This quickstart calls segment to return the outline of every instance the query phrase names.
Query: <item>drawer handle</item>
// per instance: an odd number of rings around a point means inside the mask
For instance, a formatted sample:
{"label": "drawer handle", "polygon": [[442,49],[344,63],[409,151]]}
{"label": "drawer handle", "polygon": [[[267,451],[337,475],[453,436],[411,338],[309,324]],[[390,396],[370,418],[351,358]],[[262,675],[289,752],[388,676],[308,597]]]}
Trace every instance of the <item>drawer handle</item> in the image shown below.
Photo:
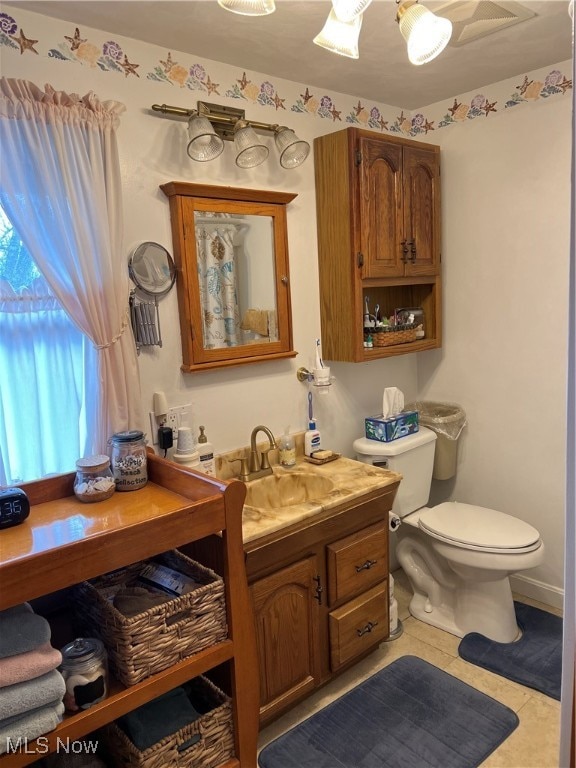
{"label": "drawer handle", "polygon": [[358,573],[359,573],[363,570],[368,570],[374,566],[377,562],[376,560],[372,560],[368,559],[363,564],[359,566],[355,566],[357,574]]}
{"label": "drawer handle", "polygon": [[373,628],[377,626],[378,622],[373,622],[369,621],[364,628],[356,630],[358,637],[361,637],[366,634],[372,632]]}

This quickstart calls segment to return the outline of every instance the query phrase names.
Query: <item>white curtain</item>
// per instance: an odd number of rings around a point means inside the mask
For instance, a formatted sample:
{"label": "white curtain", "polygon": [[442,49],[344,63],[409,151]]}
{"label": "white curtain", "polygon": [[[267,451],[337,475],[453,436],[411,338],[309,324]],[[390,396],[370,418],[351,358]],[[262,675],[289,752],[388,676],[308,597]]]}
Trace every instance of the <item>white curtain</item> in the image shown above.
{"label": "white curtain", "polygon": [[2,149],[1,203],[57,299],[78,328],[90,339],[97,350],[97,372],[98,392],[94,402],[88,403],[87,424],[91,452],[105,452],[108,437],[115,431],[131,428],[144,428],[136,353],[129,325],[129,282],[125,256],[121,250],[122,228],[122,203],[116,132],[124,106],[116,102],[100,102],[92,92],[83,97],[56,91],[48,84],[43,91],[28,81],[1,78],[0,83],[0,142]]}
{"label": "white curtain", "polygon": [[203,311],[203,328],[204,348],[209,349],[237,346],[241,341],[237,283],[237,268],[235,258],[235,247],[240,229],[234,224],[219,223],[215,226],[210,223],[198,226],[196,235],[198,276],[201,304]]}
{"label": "white curtain", "polygon": [[91,370],[95,368],[95,351],[84,335],[73,325],[48,288],[44,278],[38,276],[27,289],[16,290],[6,281],[0,280],[0,485],[15,485],[54,473],[59,474],[73,470],[76,459],[84,455],[88,436],[84,403],[91,401]]}

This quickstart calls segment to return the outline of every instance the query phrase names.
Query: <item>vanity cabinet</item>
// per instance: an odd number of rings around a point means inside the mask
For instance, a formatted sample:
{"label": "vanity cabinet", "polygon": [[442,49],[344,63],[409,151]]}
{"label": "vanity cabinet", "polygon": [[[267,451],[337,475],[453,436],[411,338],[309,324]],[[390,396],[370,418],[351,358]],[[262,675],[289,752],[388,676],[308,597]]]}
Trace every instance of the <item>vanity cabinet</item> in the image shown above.
{"label": "vanity cabinet", "polygon": [[[321,315],[323,354],[327,360],[360,362],[381,357],[434,348],[441,346],[440,205],[440,151],[438,146],[353,128],[316,138],[314,143]],[[390,317],[397,308],[422,307],[425,317],[425,337],[411,342],[368,349],[364,347],[363,321],[366,302],[372,311],[379,304],[381,317]]]}
{"label": "vanity cabinet", "polygon": [[300,523],[291,529],[245,543],[247,573],[255,614],[257,643],[260,668],[260,723],[265,725],[377,647],[389,634],[388,565],[388,513],[392,506],[398,482],[370,494],[368,498],[343,508],[321,513]]}
{"label": "vanity cabinet", "polygon": [[[23,524],[2,531],[0,574],[0,610],[64,590],[79,582],[175,548],[184,549],[191,543],[215,534],[224,577],[228,638],[128,688],[112,680],[108,697],[89,709],[68,716],[36,746],[36,742],[28,742],[17,753],[0,756],[0,766],[9,768],[31,764],[48,751],[54,752],[60,744],[82,738],[130,711],[197,676],[224,673],[232,702],[235,755],[217,768],[255,768],[258,725],[258,676],[253,614],[248,591],[242,544],[242,514],[246,488],[240,481],[222,482],[148,454],[148,484],[136,492],[116,493],[106,501],[83,505],[73,494],[73,473],[23,485],[32,504],[29,517]],[[51,613],[46,615],[51,624],[55,617]]]}

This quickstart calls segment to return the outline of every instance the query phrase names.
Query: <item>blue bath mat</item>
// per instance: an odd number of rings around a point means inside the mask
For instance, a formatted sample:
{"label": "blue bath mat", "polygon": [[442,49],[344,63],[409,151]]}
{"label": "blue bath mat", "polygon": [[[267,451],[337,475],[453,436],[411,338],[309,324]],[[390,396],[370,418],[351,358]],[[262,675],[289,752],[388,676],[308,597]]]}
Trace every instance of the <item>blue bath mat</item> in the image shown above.
{"label": "blue bath mat", "polygon": [[404,656],[387,666],[346,694],[269,744],[260,753],[258,763],[261,768],[474,768],[484,761],[518,725],[518,718],[512,710],[443,671],[414,656]]}
{"label": "blue bath mat", "polygon": [[513,643],[499,643],[477,633],[470,633],[463,638],[459,646],[459,654],[463,659],[516,682],[539,691],[560,701],[561,687],[563,619],[550,613],[516,601],[514,604],[518,625],[522,631],[522,637]]}

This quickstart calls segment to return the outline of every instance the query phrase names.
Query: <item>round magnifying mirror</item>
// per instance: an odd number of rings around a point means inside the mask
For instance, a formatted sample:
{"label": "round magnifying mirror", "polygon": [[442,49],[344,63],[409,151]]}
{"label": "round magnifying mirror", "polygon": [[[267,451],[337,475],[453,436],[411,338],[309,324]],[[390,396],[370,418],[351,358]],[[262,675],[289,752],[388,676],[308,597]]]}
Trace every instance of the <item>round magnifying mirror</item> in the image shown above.
{"label": "round magnifying mirror", "polygon": [[156,242],[144,242],[135,248],[129,260],[129,275],[136,286],[146,294],[159,297],[168,293],[174,284],[176,277],[176,271],[174,262],[171,256],[165,248]]}

